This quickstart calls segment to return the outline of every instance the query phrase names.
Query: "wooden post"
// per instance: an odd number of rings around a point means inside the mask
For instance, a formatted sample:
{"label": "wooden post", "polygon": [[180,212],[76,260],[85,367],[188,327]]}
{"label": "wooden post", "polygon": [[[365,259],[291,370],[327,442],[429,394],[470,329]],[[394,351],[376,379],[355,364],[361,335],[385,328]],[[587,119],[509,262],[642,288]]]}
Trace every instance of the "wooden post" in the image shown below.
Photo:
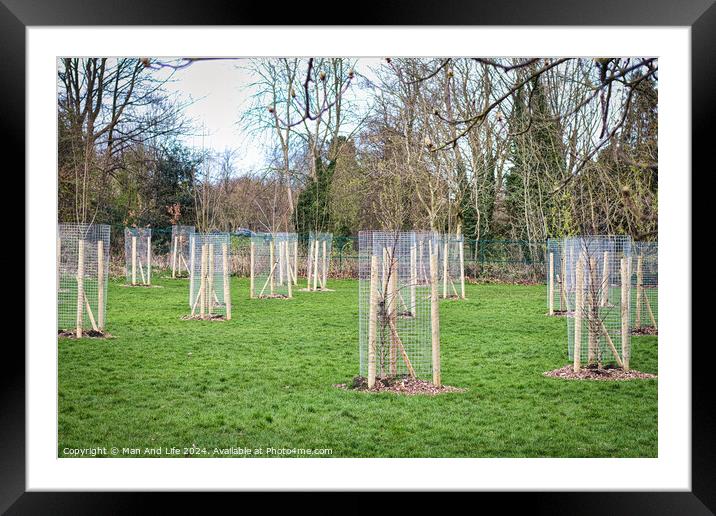
{"label": "wooden post", "polygon": [[206,298],[208,314],[211,316],[214,302],[214,291],[215,293],[214,284],[215,260],[214,244],[209,242],[208,247],[207,265],[208,287]]}
{"label": "wooden post", "polygon": [[288,298],[292,298],[292,276],[290,263],[288,258],[289,256],[289,243],[287,240],[283,242],[284,250],[284,254],[286,258],[287,285],[288,291]]}
{"label": "wooden post", "polygon": [[447,298],[448,266],[448,235],[444,235],[443,254],[443,298]]}
{"label": "wooden post", "polygon": [[294,285],[298,285],[297,275],[298,273],[298,243],[297,239],[295,240],[294,241],[294,246],[293,269],[293,279]]}
{"label": "wooden post", "polygon": [[307,280],[307,290],[311,292],[312,281],[313,259],[313,245],[309,238],[309,243],[307,247],[306,267],[307,271],[306,270]]}
{"label": "wooden post", "polygon": [[146,274],[147,285],[151,285],[151,236],[147,238],[147,276]]}
{"label": "wooden post", "polygon": [[459,241],[459,263],[460,271],[461,293],[461,298],[464,299],[466,298],[465,293],[465,283],[464,260],[464,241]]}
{"label": "wooden post", "polygon": [[603,256],[602,279],[601,302],[601,306],[604,307],[608,305],[610,283],[609,256],[609,252],[604,250]]}
{"label": "wooden post", "polygon": [[431,292],[431,330],[432,352],[432,365],[433,385],[440,387],[441,385],[440,352],[439,306],[438,295],[438,287],[437,270],[438,266],[437,253],[430,255]]}
{"label": "wooden post", "polygon": [[77,296],[76,329],[76,337],[81,339],[82,335],[84,300],[84,240],[80,239],[79,238],[78,243],[77,281]]}
{"label": "wooden post", "polygon": [[195,240],[193,237],[190,241],[190,264],[191,270],[189,271],[190,279],[190,302],[194,305],[194,294],[195,282],[194,271],[196,266],[195,261]]}
{"label": "wooden post", "polygon": [[560,309],[563,311],[568,311],[566,289],[566,273],[567,269],[566,262],[566,257],[563,250],[561,254],[561,261],[560,284]]}
{"label": "wooden post", "polygon": [[621,272],[621,349],[623,368],[626,372],[629,370],[630,349],[629,322],[629,314],[630,280],[628,272],[627,258],[621,258],[620,268]]}
{"label": "wooden post", "polygon": [[369,306],[368,348],[368,388],[372,388],[375,384],[376,372],[376,353],[377,331],[377,319],[379,298],[378,287],[378,261],[377,256],[371,255]]}
{"label": "wooden post", "polygon": [[[397,327],[397,307],[398,303],[397,288],[397,269],[394,257],[395,248],[388,253],[389,264],[388,267],[388,295],[385,301],[385,311],[387,315],[388,324]],[[398,346],[396,333],[391,332],[390,341],[389,359],[390,375],[397,375],[397,354]]]}
{"label": "wooden post", "polygon": [[416,247],[414,244],[411,246],[410,267],[410,314],[414,317],[416,317],[416,295],[417,273],[417,264]]}
{"label": "wooden post", "polygon": [[[589,257],[589,271],[590,275],[588,303],[588,364],[592,364],[599,353],[597,349],[598,343],[598,332],[596,331],[599,317],[598,312],[598,305],[597,276],[596,271],[597,263],[595,257]],[[599,367],[602,364],[598,363]]]}
{"label": "wooden post", "polygon": [[275,252],[274,248],[275,244],[275,239],[273,235],[270,244],[270,258],[271,270],[268,280],[269,278],[270,291],[270,295],[274,295],[274,276],[273,272],[275,265]]}
{"label": "wooden post", "polygon": [[637,258],[637,269],[636,292],[636,299],[635,328],[641,328],[642,297],[643,295],[643,257],[640,253]]}
{"label": "wooden post", "polygon": [[56,288],[59,295],[60,283],[61,258],[61,240],[58,235],[56,245],[56,265],[57,269],[56,278]]}
{"label": "wooden post", "polygon": [[318,280],[318,263],[319,245],[317,236],[314,240],[314,246],[313,269],[313,291],[317,290]]}
{"label": "wooden post", "polygon": [[323,289],[326,289],[327,278],[328,268],[329,266],[327,252],[327,243],[324,236],[322,244],[322,253],[323,257],[322,262],[323,267],[322,286]]}
{"label": "wooden post", "polygon": [[223,275],[224,297],[224,301],[226,309],[226,319],[231,321],[231,298],[230,285],[229,262],[229,257],[228,246],[227,242],[222,244],[223,266]]}
{"label": "wooden post", "polygon": [[136,273],[137,251],[137,237],[132,235],[131,254],[131,261],[132,259],[131,268],[131,284],[136,286]]}
{"label": "wooden post", "polygon": [[176,278],[177,253],[178,243],[178,236],[175,236],[173,240],[172,264],[172,278]]}
{"label": "wooden post", "polygon": [[200,303],[200,315],[203,319],[205,315],[206,301],[206,283],[207,255],[207,244],[203,242],[201,249],[201,257],[200,280],[200,289],[199,293]]}
{"label": "wooden post", "polygon": [[576,267],[575,294],[574,330],[573,353],[574,371],[579,373],[581,366],[581,349],[582,327],[583,304],[584,282],[584,265],[583,258],[580,256],[577,261]]}
{"label": "wooden post", "polygon": [[[421,238],[418,243],[418,270],[422,273],[424,270],[423,258],[424,248],[424,243],[422,239],[423,238]],[[423,281],[425,279],[421,276],[420,275],[421,285]]]}
{"label": "wooden post", "polygon": [[283,239],[274,242],[277,248],[278,254],[279,265],[278,267],[279,271],[278,278],[278,285],[282,287],[283,283],[285,274],[285,256],[284,252]]}
{"label": "wooden post", "polygon": [[104,330],[104,314],[105,310],[104,303],[104,255],[103,240],[99,239],[97,243],[97,289],[98,293],[97,296],[97,323],[99,330]]}
{"label": "wooden post", "polygon": [[551,316],[554,315],[554,253],[550,251],[549,258],[549,272],[548,276],[549,280],[548,291],[549,315]]}
{"label": "wooden post", "polygon": [[252,300],[255,296],[255,243],[252,241],[250,244],[250,297]]}

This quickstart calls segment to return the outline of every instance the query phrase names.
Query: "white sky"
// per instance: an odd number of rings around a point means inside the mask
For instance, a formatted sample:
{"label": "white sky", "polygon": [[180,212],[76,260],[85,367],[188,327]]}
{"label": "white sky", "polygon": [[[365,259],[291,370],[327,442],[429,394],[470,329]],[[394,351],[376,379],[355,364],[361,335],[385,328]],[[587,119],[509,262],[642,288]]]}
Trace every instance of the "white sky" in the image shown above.
{"label": "white sky", "polygon": [[[268,138],[258,138],[254,135],[248,137],[238,123],[243,110],[250,106],[253,91],[250,86],[255,80],[243,65],[244,60],[213,60],[211,61],[196,61],[187,67],[175,71],[172,82],[167,85],[167,91],[176,93],[184,100],[192,100],[193,104],[187,107],[185,112],[187,117],[194,120],[196,134],[182,138],[184,143],[195,148],[207,148],[219,151],[229,148],[237,149],[236,168],[238,173],[249,172],[263,167],[266,146],[269,142]],[[358,73],[374,80],[375,74],[370,70],[380,64],[381,58],[359,58],[355,68]],[[357,102],[367,106],[368,91],[360,88],[354,83],[351,88]],[[157,73],[169,75],[170,71],[166,69]]]}

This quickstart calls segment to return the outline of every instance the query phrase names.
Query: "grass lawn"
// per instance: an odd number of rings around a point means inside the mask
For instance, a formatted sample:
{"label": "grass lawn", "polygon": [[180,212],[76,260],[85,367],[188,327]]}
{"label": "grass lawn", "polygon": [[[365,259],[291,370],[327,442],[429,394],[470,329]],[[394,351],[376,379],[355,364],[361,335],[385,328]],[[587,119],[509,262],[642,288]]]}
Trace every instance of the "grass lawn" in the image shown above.
{"label": "grass lawn", "polygon": [[[232,278],[233,320],[228,322],[188,321],[179,318],[188,313],[188,280],[171,280],[165,272],[156,272],[152,280],[163,288],[123,288],[124,278],[112,280],[108,288],[107,329],[115,339],[58,339],[59,403],[58,456],[65,456],[63,448],[116,447],[120,449],[135,448],[177,448],[184,457],[184,448],[194,446],[194,456],[216,456],[215,448],[331,448],[333,457],[657,457],[657,379],[622,382],[569,381],[543,377],[542,372],[566,365],[567,331],[565,319],[546,317],[546,286],[468,285],[466,301],[441,301],[442,382],[467,389],[466,393],[408,397],[388,393],[370,394],[333,388],[333,384],[349,382],[358,372],[358,330],[357,280],[329,281],[335,292],[315,293],[294,291],[294,300],[248,300],[248,280]],[[657,337],[632,337],[632,368],[657,374]]]}

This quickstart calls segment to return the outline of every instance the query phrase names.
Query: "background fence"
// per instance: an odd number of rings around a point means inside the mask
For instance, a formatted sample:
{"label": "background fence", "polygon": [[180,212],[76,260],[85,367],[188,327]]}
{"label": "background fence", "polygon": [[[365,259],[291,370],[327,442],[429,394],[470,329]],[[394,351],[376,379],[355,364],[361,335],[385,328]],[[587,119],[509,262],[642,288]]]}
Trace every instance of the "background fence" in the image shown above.
{"label": "background fence", "polygon": [[[521,283],[544,283],[546,274],[546,242],[533,242],[522,240],[472,240],[465,237],[464,246],[465,272],[467,281]],[[329,276],[333,278],[358,278],[358,236],[334,236],[329,271]],[[154,228],[152,233],[153,257],[153,267],[171,270],[171,228]],[[250,236],[231,235],[231,274],[241,276],[249,276]],[[112,226],[112,259],[110,275],[121,276],[125,274],[123,226]],[[298,263],[299,287],[304,287],[300,280],[306,278],[306,262],[309,239],[309,234],[298,234]]]}

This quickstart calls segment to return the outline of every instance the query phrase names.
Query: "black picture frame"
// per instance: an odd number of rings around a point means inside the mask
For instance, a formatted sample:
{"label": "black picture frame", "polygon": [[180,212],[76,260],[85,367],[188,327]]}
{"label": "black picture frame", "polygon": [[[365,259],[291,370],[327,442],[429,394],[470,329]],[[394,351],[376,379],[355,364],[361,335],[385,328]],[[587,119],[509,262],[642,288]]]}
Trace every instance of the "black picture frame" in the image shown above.
{"label": "black picture frame", "polygon": [[[551,1],[509,0],[486,2],[463,0],[385,2],[379,5],[352,9],[350,17],[338,18],[335,4],[312,2],[310,13],[296,5],[280,20],[277,7],[268,10],[264,4],[219,0],[196,2],[176,0],[125,0],[121,2],[88,2],[81,0],[0,0],[0,92],[2,145],[18,156],[17,149],[25,149],[25,30],[28,26],[97,25],[233,25],[333,24],[346,20],[358,24],[383,25],[532,25],[691,26],[692,169],[696,170],[699,163],[710,173],[714,168],[710,159],[716,115],[714,96],[716,89],[716,7],[713,0],[653,0]],[[530,493],[483,496],[499,498],[501,510],[527,504],[531,514],[603,514],[605,509],[614,514],[712,514],[716,509],[716,447],[714,406],[709,370],[713,361],[712,338],[692,343],[692,488],[691,492],[591,493]],[[161,497],[165,512],[171,504],[181,504],[185,510],[189,508],[185,495],[118,493],[27,493],[25,487],[25,350],[7,340],[3,350],[3,371],[0,377],[0,510],[13,514],[101,514],[107,512],[139,512],[145,508],[147,496]],[[697,175],[685,169],[684,178],[693,180]],[[663,344],[688,347],[689,342]],[[17,166],[25,166],[23,152]]]}

